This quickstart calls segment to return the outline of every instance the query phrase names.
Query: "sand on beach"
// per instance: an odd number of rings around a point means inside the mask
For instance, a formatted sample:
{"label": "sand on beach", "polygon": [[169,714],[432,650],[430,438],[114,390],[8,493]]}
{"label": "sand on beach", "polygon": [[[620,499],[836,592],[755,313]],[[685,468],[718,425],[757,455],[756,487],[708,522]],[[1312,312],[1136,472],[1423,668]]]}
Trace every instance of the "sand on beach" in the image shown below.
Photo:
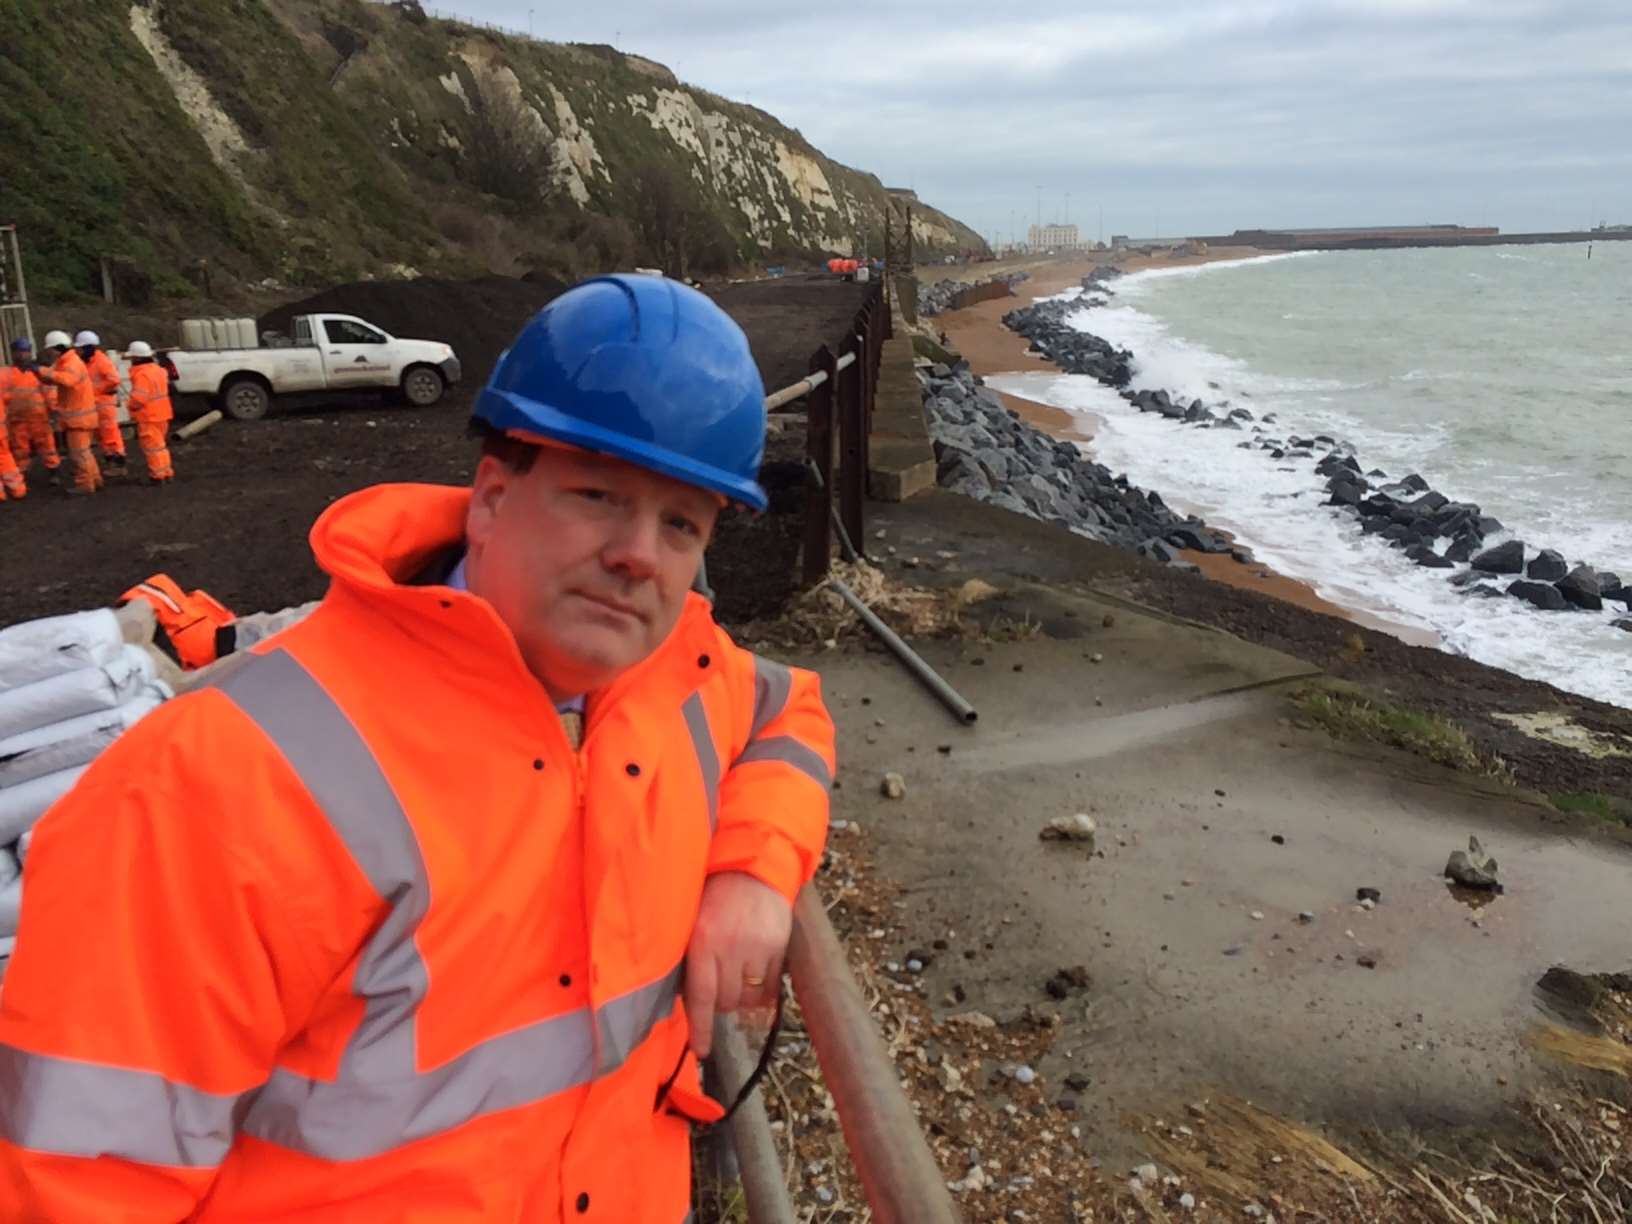
{"label": "sand on beach", "polygon": [[[1112,260],[1109,251],[1067,259],[1022,259],[949,268],[947,279],[976,280],[1018,269],[1031,274],[1012,297],[992,300],[925,320],[968,360],[976,375],[1057,370],[1053,364],[1027,351],[1028,342],[1002,326],[1002,317],[1012,310],[1077,287],[1095,267],[1111,262],[1127,272],[1246,259],[1269,253],[1250,248],[1229,247],[1192,255],[1133,255]],[[1260,563],[1241,564],[1226,554],[1187,552],[1181,554],[1211,580],[1265,594],[1313,611],[1363,624],[1417,645],[1436,646],[1440,643],[1432,632],[1387,622],[1322,599],[1309,584],[1272,572]],[[1026,422],[1056,438],[1089,444],[1099,421],[1090,414],[1078,414],[1004,393],[1001,399]],[[932,268],[919,269],[921,280],[939,279]]]}

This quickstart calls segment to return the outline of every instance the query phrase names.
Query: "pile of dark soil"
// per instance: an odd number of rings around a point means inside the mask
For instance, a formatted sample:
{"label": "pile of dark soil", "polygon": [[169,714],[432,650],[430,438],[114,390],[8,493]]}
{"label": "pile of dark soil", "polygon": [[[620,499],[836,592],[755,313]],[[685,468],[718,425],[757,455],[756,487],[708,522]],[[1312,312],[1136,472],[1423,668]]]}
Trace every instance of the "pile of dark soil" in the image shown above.
{"label": "pile of dark soil", "polygon": [[[294,411],[280,409],[260,423],[224,422],[193,441],[173,443],[178,478],[169,488],[145,488],[136,476],[111,478],[106,491],[91,499],[69,499],[37,474],[27,501],[0,504],[0,531],[9,546],[0,587],[0,625],[108,604],[134,583],[161,569],[189,588],[201,586],[238,611],[273,610],[318,597],[327,584],[311,559],[305,538],[314,519],[335,499],[369,485],[390,481],[467,482],[473,471],[477,448],[464,434],[471,404],[491,365],[526,319],[561,290],[558,284],[493,277],[472,281],[372,282],[341,286],[270,313],[260,326],[284,328],[292,315],[322,310],[356,314],[404,337],[440,339],[453,344],[464,362],[465,381],[432,409],[418,410],[370,398]],[[727,512],[707,560],[721,618],[729,624],[773,615],[794,590],[802,520],[803,422],[794,420],[768,440],[764,480],[773,493],[772,512],[758,516]],[[814,278],[720,287],[713,295],[745,330],[769,387],[780,387],[804,375],[810,354],[824,343],[838,345],[865,296],[867,287]]]}
{"label": "pile of dark soil", "polygon": [[287,332],[295,315],[325,312],[351,314],[366,319],[398,337],[441,341],[451,345],[463,364],[467,382],[483,382],[497,358],[529,318],[566,288],[562,282],[490,276],[466,281],[430,279],[355,282],[330,288],[303,300],[280,307],[258,320],[260,329]]}

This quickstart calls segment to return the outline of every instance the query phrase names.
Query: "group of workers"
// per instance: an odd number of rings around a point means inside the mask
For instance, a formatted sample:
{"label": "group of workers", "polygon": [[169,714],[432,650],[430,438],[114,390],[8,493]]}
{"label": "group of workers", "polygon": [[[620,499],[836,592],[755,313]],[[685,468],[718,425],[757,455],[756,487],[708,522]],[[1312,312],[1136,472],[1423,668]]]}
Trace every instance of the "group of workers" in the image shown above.
{"label": "group of workers", "polygon": [[[37,356],[32,341],[22,337],[11,342],[10,364],[0,369],[0,502],[25,498],[33,457],[39,455],[48,474],[54,477],[66,449],[73,477],[70,495],[87,496],[104,487],[102,464],[119,471],[127,467],[126,444],[117,418],[121,373],[94,331],[81,331],[71,341],[66,331],[49,331]],[[173,413],[170,394],[172,370],[145,341],[134,341],[124,355],[130,363],[128,409],[145,462],[148,482],[161,485],[175,476],[166,438]]]}

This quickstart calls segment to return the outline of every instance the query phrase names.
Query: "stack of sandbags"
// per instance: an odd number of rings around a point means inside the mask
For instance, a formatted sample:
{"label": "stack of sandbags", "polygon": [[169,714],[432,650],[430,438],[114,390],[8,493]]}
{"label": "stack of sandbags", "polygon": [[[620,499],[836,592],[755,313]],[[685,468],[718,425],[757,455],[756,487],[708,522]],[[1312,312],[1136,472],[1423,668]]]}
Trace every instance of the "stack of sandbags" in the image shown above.
{"label": "stack of sandbags", "polygon": [[[26,853],[27,839],[37,820],[76,782],[90,762],[129,726],[172,695],[150,650],[126,640],[125,628],[112,610],[105,609],[22,623],[0,631],[0,849],[0,942],[15,936],[23,880],[17,870]],[[0,943],[0,955],[9,954],[9,944]]]}

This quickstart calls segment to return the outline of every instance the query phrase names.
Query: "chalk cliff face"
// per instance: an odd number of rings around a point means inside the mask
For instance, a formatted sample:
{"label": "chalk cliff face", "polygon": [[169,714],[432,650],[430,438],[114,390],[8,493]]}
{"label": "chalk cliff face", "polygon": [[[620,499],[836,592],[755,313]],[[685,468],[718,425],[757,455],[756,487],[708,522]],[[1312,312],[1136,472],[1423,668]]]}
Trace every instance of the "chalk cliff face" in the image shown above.
{"label": "chalk cliff face", "polygon": [[426,17],[416,4],[338,0],[117,0],[66,29],[44,0],[16,0],[0,14],[0,43],[31,48],[31,56],[0,65],[0,90],[17,102],[0,121],[7,146],[52,163],[49,172],[8,181],[36,283],[42,290],[89,288],[100,258],[112,257],[163,288],[179,282],[204,257],[224,275],[303,282],[355,275],[547,266],[654,258],[654,250],[695,264],[772,263],[803,256],[882,254],[886,217],[900,236],[908,204],[919,254],[985,249],[977,234],[920,202],[888,193],[876,177],[836,163],[765,112],[683,85],[664,66],[605,47],[552,44]]}

